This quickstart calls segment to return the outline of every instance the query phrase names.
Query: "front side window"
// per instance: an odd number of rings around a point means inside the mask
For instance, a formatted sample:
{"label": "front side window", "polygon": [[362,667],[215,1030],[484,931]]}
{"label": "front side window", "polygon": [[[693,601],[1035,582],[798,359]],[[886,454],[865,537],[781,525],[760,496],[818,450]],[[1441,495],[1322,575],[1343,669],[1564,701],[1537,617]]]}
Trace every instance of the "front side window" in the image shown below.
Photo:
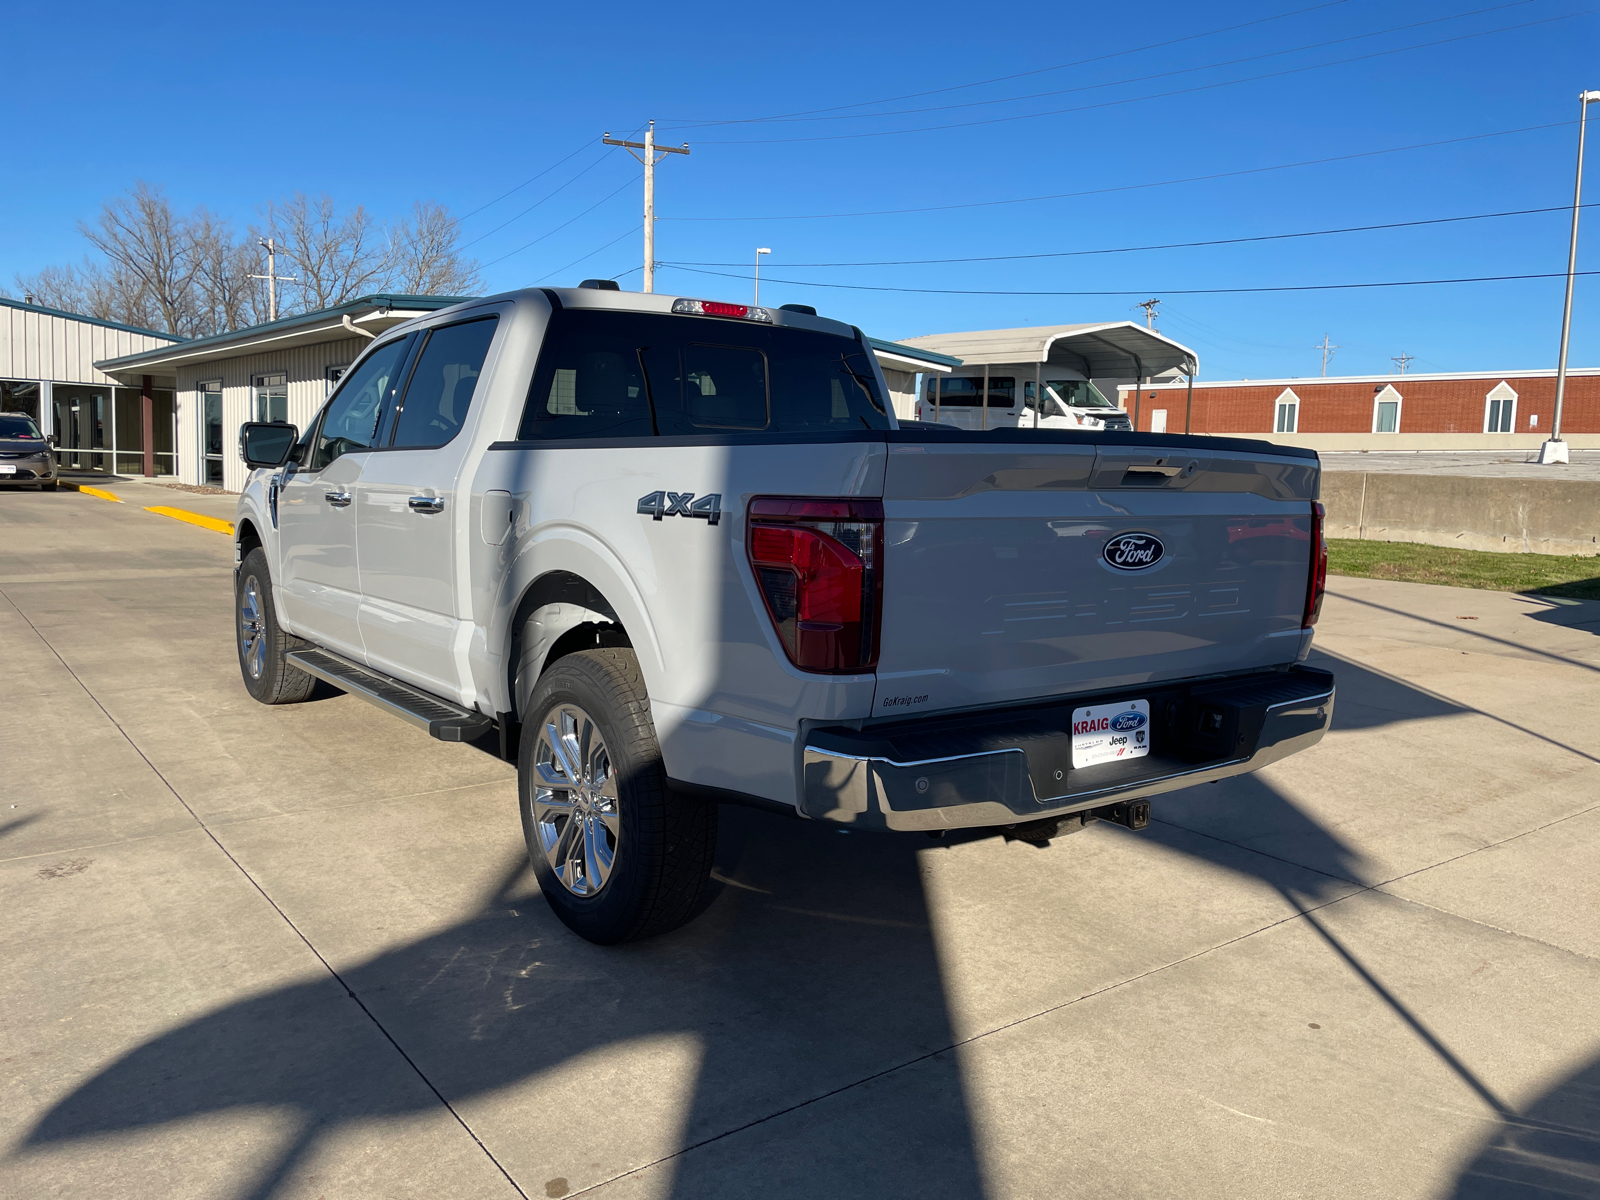
{"label": "front side window", "polygon": [[438,447],[450,441],[461,428],[474,394],[499,318],[492,317],[438,328],[429,331],[407,385],[396,424],[392,445],[396,447]]}
{"label": "front side window", "polygon": [[1045,385],[1047,395],[1055,399],[1065,407],[1114,409],[1118,407],[1105,397],[1090,380],[1049,380]]}
{"label": "front side window", "polygon": [[628,437],[714,433],[845,431],[889,427],[872,366],[859,343],[847,338],[810,331],[696,317],[564,309],[551,316],[519,432],[521,439]]}
{"label": "front side window", "polygon": [[341,381],[341,385],[329,403],[314,441],[310,470],[321,470],[343,454],[371,448],[374,443],[379,421],[396,385],[396,379],[411,339],[401,338],[377,348]]}

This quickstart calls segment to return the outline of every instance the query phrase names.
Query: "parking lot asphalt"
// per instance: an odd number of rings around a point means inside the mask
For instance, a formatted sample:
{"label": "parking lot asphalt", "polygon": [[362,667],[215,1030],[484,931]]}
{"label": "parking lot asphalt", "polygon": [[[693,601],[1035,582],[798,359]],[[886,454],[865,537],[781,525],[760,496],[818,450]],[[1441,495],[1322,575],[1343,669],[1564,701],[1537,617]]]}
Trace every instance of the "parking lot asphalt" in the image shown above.
{"label": "parking lot asphalt", "polygon": [[0,703],[0,1012],[0,1195],[22,1197],[1060,1197],[1495,1197],[1600,1195],[1600,606],[1382,581],[1334,579],[1316,657],[1340,674],[1335,728],[1321,746],[1256,775],[1157,798],[1147,832],[1097,825],[1042,848],[996,836],[895,837],[724,808],[714,898],[694,925],[646,943],[605,950],[574,939],[549,913],[526,871],[511,768],[466,746],[447,745],[334,691],[303,705],[265,709],[244,693],[231,642],[231,550],[227,536],[82,494],[0,494],[0,637],[8,678]]}

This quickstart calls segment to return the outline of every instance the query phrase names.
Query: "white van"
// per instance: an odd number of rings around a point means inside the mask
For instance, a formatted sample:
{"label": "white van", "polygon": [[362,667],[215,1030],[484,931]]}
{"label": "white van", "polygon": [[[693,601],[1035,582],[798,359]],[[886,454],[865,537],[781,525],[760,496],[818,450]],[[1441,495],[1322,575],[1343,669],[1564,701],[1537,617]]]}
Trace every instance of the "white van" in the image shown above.
{"label": "white van", "polygon": [[[981,330],[902,338],[896,349],[947,356],[932,368],[922,367],[923,381],[913,410],[917,421],[950,425],[966,430],[1037,428],[1043,430],[1128,431],[1136,422],[1112,400],[1121,384],[1137,384],[1179,372],[1192,373],[1198,368],[1195,352],[1159,332],[1128,321]],[[1148,420],[1138,423],[1149,431]]]}
{"label": "white van", "polygon": [[1017,375],[991,372],[988,378],[988,405],[983,404],[984,377],[950,376],[928,378],[916,403],[915,419],[922,422],[947,424],[964,429],[1036,428],[1043,429],[1132,430],[1130,416],[1109,399],[1089,379],[1049,378],[1018,380]]}

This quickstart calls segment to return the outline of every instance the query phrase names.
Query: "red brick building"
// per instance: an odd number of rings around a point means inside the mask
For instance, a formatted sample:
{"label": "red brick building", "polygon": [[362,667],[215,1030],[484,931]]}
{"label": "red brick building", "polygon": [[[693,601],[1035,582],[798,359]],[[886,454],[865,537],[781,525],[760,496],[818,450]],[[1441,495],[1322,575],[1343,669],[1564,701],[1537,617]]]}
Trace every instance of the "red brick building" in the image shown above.
{"label": "red brick building", "polygon": [[[1456,435],[1517,434],[1520,440],[1550,436],[1555,386],[1554,370],[1501,373],[1418,374],[1210,382],[1194,382],[1191,406],[1186,382],[1119,387],[1119,404],[1133,416],[1136,429],[1147,431],[1272,435]],[[1568,371],[1563,411],[1563,434],[1600,434],[1600,368]]]}

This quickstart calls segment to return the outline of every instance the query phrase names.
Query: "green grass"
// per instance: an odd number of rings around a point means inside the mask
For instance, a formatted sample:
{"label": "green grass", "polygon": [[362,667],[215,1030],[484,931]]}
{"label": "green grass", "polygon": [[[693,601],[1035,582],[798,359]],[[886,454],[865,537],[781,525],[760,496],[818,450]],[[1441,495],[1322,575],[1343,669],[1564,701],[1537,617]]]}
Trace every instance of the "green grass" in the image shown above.
{"label": "green grass", "polygon": [[1416,544],[1362,540],[1328,539],[1330,574],[1567,597],[1600,601],[1600,556],[1563,556],[1475,551]]}

